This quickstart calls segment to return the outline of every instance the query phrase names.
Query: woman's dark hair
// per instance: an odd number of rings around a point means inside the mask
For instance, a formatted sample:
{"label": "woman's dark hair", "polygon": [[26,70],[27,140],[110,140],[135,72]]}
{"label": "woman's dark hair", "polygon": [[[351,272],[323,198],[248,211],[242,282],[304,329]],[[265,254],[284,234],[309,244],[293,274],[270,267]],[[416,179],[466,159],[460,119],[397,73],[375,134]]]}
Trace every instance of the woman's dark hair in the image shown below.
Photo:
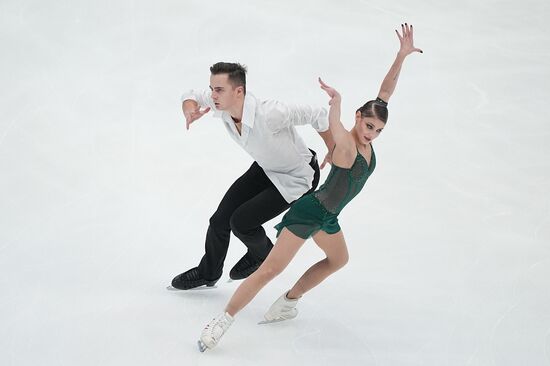
{"label": "woman's dark hair", "polygon": [[212,75],[224,74],[228,74],[228,80],[234,88],[239,86],[243,86],[244,92],[246,95],[246,74],[247,70],[246,67],[238,63],[219,62],[209,67]]}
{"label": "woman's dark hair", "polygon": [[386,123],[388,118],[388,114],[387,103],[378,97],[376,100],[370,100],[357,110],[357,112],[360,112],[362,118],[369,117],[373,117],[385,123]]}

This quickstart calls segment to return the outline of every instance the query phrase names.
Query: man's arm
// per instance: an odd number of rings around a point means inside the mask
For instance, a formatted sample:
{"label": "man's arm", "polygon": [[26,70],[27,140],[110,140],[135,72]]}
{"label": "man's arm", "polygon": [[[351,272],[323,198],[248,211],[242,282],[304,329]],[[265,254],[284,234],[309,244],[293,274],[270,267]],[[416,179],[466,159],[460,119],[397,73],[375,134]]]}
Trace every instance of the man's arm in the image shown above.
{"label": "man's arm", "polygon": [[[189,129],[189,126],[195,121],[200,118],[205,114],[209,112],[214,106],[209,92],[199,92],[191,90],[182,95],[181,99],[182,103],[182,110],[184,115],[186,119],[186,128]],[[201,107],[205,109],[201,110]]]}
{"label": "man's arm", "polygon": [[401,25],[402,29],[402,36],[396,29],[396,32],[400,42],[400,49],[388,73],[383,81],[378,94],[378,97],[387,103],[394,91],[399,77],[403,62],[408,55],[414,52],[424,53],[421,49],[414,47],[413,36],[413,26],[406,23]]}
{"label": "man's arm", "polygon": [[267,101],[269,110],[267,121],[270,128],[275,132],[290,126],[311,125],[319,134],[327,147],[328,153],[321,165],[322,169],[327,162],[331,164],[330,157],[330,153],[334,147],[334,140],[331,132],[329,128],[328,117],[328,113],[326,109],[321,107],[316,107],[308,105],[289,105],[275,101]]}
{"label": "man's arm", "polygon": [[274,113],[271,115],[276,118],[270,118],[270,126],[276,130],[285,128],[291,125],[298,126],[310,124],[317,132],[323,132],[328,130],[328,113],[325,108],[308,105],[295,105],[291,104],[287,105],[276,101]]}

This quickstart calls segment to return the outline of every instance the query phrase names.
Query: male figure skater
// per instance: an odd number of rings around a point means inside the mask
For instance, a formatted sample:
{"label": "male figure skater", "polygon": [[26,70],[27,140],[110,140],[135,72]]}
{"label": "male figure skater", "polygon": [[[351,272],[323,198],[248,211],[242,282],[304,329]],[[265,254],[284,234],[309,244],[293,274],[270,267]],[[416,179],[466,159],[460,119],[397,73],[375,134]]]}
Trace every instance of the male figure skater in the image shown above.
{"label": "male figure skater", "polygon": [[[322,107],[289,105],[271,100],[259,100],[246,91],[246,68],[240,64],[220,62],[211,66],[210,91],[201,92],[192,90],[182,95],[182,107],[188,129],[191,124],[211,110],[215,112],[214,116],[221,118],[230,136],[255,160],[247,171],[231,185],[211,218],[206,236],[205,253],[198,266],[176,276],[172,281],[173,288],[186,290],[205,285],[212,286],[221,278],[225,258],[227,253],[231,231],[247,246],[248,251],[231,269],[230,278],[235,280],[246,278],[257,269],[274,246],[261,225],[288,209],[291,203],[315,189],[319,181],[319,169],[315,152],[309,149],[296,131],[295,126],[309,124],[321,135],[329,151],[334,147],[334,141],[328,128],[328,112]],[[322,165],[329,161],[328,154]]]}

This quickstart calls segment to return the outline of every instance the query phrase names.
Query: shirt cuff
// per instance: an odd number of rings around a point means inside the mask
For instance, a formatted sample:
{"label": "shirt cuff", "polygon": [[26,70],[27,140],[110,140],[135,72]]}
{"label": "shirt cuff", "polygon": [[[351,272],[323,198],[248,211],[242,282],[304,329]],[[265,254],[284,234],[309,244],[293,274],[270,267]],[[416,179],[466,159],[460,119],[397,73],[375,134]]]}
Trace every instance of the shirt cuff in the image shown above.
{"label": "shirt cuff", "polygon": [[329,126],[328,115],[317,118],[318,119],[316,125],[313,126],[316,131],[319,132],[324,132],[328,130],[329,128]]}
{"label": "shirt cuff", "polygon": [[197,99],[191,90],[187,92],[183,93],[180,99],[180,100],[182,103],[186,100],[192,100],[197,101]]}

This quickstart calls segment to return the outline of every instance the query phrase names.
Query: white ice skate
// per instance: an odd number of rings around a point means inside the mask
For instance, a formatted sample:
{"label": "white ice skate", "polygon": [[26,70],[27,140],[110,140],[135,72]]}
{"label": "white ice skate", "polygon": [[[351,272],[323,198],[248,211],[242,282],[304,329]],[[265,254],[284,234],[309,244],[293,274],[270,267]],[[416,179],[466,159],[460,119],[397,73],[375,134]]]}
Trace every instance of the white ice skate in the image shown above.
{"label": "white ice skate", "polygon": [[259,324],[266,324],[288,320],[295,318],[298,314],[298,310],[296,306],[299,299],[288,299],[287,296],[288,292],[286,292],[279,297],[266,313],[264,316],[265,320],[258,323]]}
{"label": "white ice skate", "polygon": [[234,318],[226,312],[209,321],[209,322],[203,330],[198,344],[200,352],[204,352],[205,350],[214,348],[220,340],[221,338],[233,322]]}

